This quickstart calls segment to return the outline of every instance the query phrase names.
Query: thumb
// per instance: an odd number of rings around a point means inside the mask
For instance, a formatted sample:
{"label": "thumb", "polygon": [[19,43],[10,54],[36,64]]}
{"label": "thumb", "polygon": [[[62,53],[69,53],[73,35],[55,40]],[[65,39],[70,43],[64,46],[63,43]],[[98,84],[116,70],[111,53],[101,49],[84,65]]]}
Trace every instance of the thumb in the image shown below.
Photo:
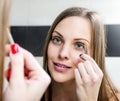
{"label": "thumb", "polygon": [[17,44],[12,44],[11,47],[10,57],[11,69],[10,83],[16,84],[14,83],[20,83],[18,82],[24,79],[24,61],[22,53],[20,52],[19,45]]}

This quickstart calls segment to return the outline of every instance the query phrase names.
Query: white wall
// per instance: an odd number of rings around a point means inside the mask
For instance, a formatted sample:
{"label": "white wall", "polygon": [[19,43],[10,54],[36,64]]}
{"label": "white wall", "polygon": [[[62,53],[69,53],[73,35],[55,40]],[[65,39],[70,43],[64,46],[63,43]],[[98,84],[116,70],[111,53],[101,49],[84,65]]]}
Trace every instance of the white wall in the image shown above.
{"label": "white wall", "polygon": [[[68,7],[75,6],[80,6],[89,8],[96,11],[100,13],[101,17],[102,17],[105,24],[120,24],[120,12],[119,14],[120,6],[120,0],[13,0],[13,5],[11,17],[11,25],[15,25],[15,26],[19,25],[23,26],[24,25],[28,26],[45,25],[51,25],[51,24],[57,15],[64,9]],[[106,60],[107,70],[110,76],[115,83],[116,85],[120,87],[120,56],[119,58],[115,57],[107,57]],[[40,59],[39,61],[41,61]]]}
{"label": "white wall", "polygon": [[120,24],[120,12],[119,14],[120,6],[120,0],[12,0],[14,1],[13,4],[12,14],[11,21],[11,25],[50,25],[58,13],[59,13],[64,9],[68,7],[75,6],[80,6],[89,8],[94,10],[100,13],[100,14],[104,20],[105,23],[108,24]]}
{"label": "white wall", "polygon": [[120,87],[120,57],[106,57],[106,69],[110,77],[114,83],[119,89]]}

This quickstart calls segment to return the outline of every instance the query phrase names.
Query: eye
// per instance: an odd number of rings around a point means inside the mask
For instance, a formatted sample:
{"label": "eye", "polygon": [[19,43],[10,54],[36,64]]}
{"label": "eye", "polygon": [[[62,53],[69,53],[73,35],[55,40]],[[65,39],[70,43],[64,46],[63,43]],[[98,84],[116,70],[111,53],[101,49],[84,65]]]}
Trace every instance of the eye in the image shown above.
{"label": "eye", "polygon": [[62,43],[62,39],[56,36],[54,36],[53,38],[52,36],[52,41],[54,44],[58,44],[58,45]]}
{"label": "eye", "polygon": [[80,42],[76,42],[78,43],[75,43],[75,48],[79,50],[83,50],[84,52],[85,48],[85,44]]}

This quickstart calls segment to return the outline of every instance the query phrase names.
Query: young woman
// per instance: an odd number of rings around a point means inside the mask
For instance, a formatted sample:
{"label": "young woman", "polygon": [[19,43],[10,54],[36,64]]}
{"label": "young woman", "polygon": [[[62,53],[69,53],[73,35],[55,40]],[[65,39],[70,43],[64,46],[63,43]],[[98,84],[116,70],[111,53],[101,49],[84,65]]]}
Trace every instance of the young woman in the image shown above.
{"label": "young woman", "polygon": [[106,43],[105,39],[104,26],[97,13],[89,10],[85,8],[75,7],[71,8],[69,8],[65,10],[59,15],[58,16],[53,23],[48,33],[44,50],[44,61],[43,65],[45,70],[49,73],[52,79],[52,82],[46,92],[42,99],[42,101],[119,101],[118,95],[119,93],[114,87],[113,85],[108,78],[105,69],[105,57]]}
{"label": "young woman", "polygon": [[[0,0],[0,101],[39,101],[41,98],[46,89],[50,83],[50,81],[51,81],[49,76],[43,69],[39,64],[31,53],[26,50],[22,48],[17,44],[14,44],[10,45],[6,44],[7,30],[9,27],[9,17],[11,2],[11,0]],[[9,53],[10,55],[10,64],[6,73],[5,73],[4,72],[4,61],[5,53]],[[4,73],[6,76],[7,81],[8,79],[8,84],[4,91],[3,90]],[[3,93],[4,92],[4,95]]]}

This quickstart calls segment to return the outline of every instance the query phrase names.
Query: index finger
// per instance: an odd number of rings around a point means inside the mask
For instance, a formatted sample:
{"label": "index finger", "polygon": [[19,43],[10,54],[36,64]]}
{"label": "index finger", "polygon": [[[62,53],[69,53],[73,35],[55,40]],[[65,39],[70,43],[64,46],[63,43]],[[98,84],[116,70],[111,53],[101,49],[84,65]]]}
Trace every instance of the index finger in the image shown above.
{"label": "index finger", "polygon": [[101,69],[100,68],[93,58],[85,54],[82,54],[81,57],[85,60],[86,60],[90,61],[92,65],[95,72],[97,73],[101,73]]}
{"label": "index finger", "polygon": [[39,70],[37,69],[43,70],[43,69],[40,65],[36,59],[33,55],[33,54],[21,47],[22,48],[20,48],[23,54],[24,58],[24,63],[25,67],[29,70]]}

